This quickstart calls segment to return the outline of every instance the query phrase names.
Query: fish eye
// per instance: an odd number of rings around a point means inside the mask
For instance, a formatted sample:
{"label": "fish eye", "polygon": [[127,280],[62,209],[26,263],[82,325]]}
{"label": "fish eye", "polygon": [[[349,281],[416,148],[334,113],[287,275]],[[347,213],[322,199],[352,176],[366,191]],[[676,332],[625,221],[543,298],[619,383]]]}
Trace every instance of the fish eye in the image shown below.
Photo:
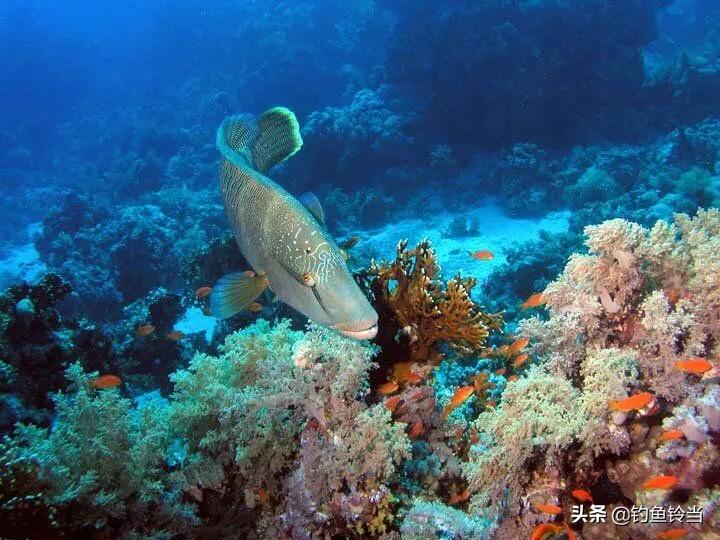
{"label": "fish eye", "polygon": [[305,248],[305,252],[306,254],[310,254],[312,250],[311,249],[309,246]]}
{"label": "fish eye", "polygon": [[313,275],[309,273],[304,273],[301,278],[303,283],[308,286],[311,287],[315,286],[315,279]]}

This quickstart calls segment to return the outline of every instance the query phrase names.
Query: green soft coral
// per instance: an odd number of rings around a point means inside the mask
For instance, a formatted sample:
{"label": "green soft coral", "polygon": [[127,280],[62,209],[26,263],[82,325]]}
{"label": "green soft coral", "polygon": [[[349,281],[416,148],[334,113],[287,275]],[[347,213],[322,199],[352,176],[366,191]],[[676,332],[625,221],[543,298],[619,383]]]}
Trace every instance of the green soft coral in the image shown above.
{"label": "green soft coral", "polygon": [[17,439],[23,445],[25,457],[39,463],[42,479],[49,484],[48,497],[51,503],[60,507],[76,504],[82,505],[87,510],[70,518],[78,526],[102,527],[109,519],[124,516],[128,511],[139,516],[150,511],[147,504],[158,499],[165,494],[167,487],[163,484],[165,451],[170,440],[167,425],[169,409],[162,400],[148,400],[137,408],[117,390],[95,390],[89,382],[97,373],[85,374],[79,364],[74,364],[67,370],[67,377],[76,390],[74,394],[59,394],[55,397],[57,418],[51,431],[33,426],[18,426]]}
{"label": "green soft coral", "polygon": [[195,477],[192,481],[206,487],[216,485],[222,475],[222,467],[233,462],[244,476],[267,474],[271,480],[288,458],[288,449],[293,447],[293,440],[300,427],[300,419],[292,417],[286,408],[270,408],[290,390],[293,369],[292,349],[304,334],[290,330],[288,320],[273,326],[262,320],[243,331],[228,336],[218,357],[197,353],[188,368],[170,375],[174,385],[171,412],[171,424],[175,430],[175,435],[188,441],[192,455],[189,461],[196,466],[184,472]]}
{"label": "green soft coral", "polygon": [[[349,340],[330,330],[312,325],[307,333],[290,330],[289,320],[272,326],[266,321],[259,321],[249,328],[229,336],[217,357],[197,353],[188,368],[172,375],[175,391],[172,397],[172,425],[179,427],[176,436],[188,440],[199,470],[212,471],[231,463],[245,481],[248,501],[252,505],[250,490],[261,487],[275,491],[279,488],[280,474],[289,465],[297,450],[296,440],[303,425],[311,419],[326,427],[332,416],[344,401],[354,401],[368,390],[367,375],[375,350],[371,345]],[[212,485],[212,480],[199,478],[201,486]]]}
{"label": "green soft coral", "polygon": [[463,472],[469,484],[470,491],[475,494],[471,501],[471,511],[482,512],[485,505],[491,504],[490,517],[500,515],[502,503],[517,504],[515,498],[520,492],[519,485],[525,481],[526,462],[537,452],[542,450],[547,460],[567,448],[580,434],[587,419],[581,405],[581,394],[569,381],[561,377],[549,374],[536,368],[528,371],[526,376],[508,384],[498,407],[479,415],[473,425],[480,435],[480,443],[473,446],[469,454],[469,461],[463,465]]}
{"label": "green soft coral", "polygon": [[[120,389],[98,390],[90,383],[97,373],[85,374],[78,363],[67,370],[71,391],[56,396],[57,418],[51,430],[19,425],[12,444],[23,459],[37,468],[38,482],[45,484],[44,501],[58,507],[58,520],[65,531],[97,529],[118,538],[191,536],[199,522],[196,514],[212,503],[241,509],[257,518],[260,512],[253,509],[260,500],[266,520],[275,512],[280,525],[289,517],[280,494],[296,485],[307,485],[306,500],[331,515],[340,536],[351,530],[383,530],[393,518],[394,501],[388,489],[402,460],[411,454],[404,424],[393,422],[390,411],[382,404],[368,406],[364,398],[369,392],[368,374],[378,347],[347,338],[327,328],[311,325],[306,332],[293,331],[288,320],[272,324],[262,320],[228,337],[217,356],[197,353],[187,368],[171,375],[175,390],[168,400],[146,396],[136,402],[122,396]],[[361,508],[356,517],[348,519],[345,508]],[[202,513],[203,525],[214,522]],[[199,509],[187,501],[202,502]]]}

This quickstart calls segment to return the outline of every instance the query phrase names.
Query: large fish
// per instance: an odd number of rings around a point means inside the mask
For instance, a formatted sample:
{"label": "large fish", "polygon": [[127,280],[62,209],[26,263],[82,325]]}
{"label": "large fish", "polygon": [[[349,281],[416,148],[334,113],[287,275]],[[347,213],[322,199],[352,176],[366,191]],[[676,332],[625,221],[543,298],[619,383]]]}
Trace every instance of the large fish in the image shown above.
{"label": "large fish", "polygon": [[311,194],[303,195],[304,205],[264,174],[297,152],[303,143],[295,115],[287,108],[277,107],[268,110],[257,119],[250,115],[236,115],[226,118],[218,129],[216,143],[221,154],[220,183],[225,209],[239,247],[254,271],[232,273],[221,278],[213,287],[210,299],[212,315],[224,319],[247,307],[268,287],[281,300],[314,321],[357,339],[373,339],[377,333],[378,316],[356,283],[347,267],[344,255],[324,227],[324,216],[318,200]]}

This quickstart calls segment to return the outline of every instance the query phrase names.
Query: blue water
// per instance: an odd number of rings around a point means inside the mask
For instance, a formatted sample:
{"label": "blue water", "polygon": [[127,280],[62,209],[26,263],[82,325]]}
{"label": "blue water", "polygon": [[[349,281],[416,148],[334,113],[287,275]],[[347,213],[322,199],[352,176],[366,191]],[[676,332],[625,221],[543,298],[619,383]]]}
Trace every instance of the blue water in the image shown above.
{"label": "blue water", "polygon": [[[471,298],[489,312],[505,312],[506,335],[512,336],[524,314],[518,304],[557,278],[571,253],[583,251],[583,228],[619,217],[645,226],[720,205],[720,3],[714,0],[387,0],[211,1],[4,0],[0,9],[0,289],[8,289],[0,302],[0,433],[11,433],[17,421],[47,427],[59,422],[53,393],[78,390],[63,374],[74,361],[87,372],[118,375],[124,384],[113,393],[137,400],[163,401],[173,394],[172,373],[185,369],[196,352],[217,355],[226,336],[259,320],[291,319],[293,329],[303,330],[308,319],[271,295],[261,296],[262,308],[220,322],[211,315],[199,288],[212,286],[222,275],[250,267],[236,246],[220,195],[215,131],[226,116],[237,113],[259,114],[273,106],[285,106],[296,114],[304,143],[300,152],[268,174],[293,195],[314,191],[324,206],[326,230],[340,243],[358,236],[349,252],[348,267],[358,274],[374,260],[392,259],[399,239],[431,240],[446,279],[459,272],[479,279]],[[133,515],[128,508],[104,514],[90,496],[73,500],[91,517],[84,523],[66,518],[70,502],[53,499],[60,523],[56,528],[0,527],[0,537],[28,537],[236,538],[225,522],[243,522],[241,537],[274,537],[279,529],[262,529],[259,510],[247,501],[254,488],[231,474],[201,493],[181,464],[164,468],[187,475],[149,505],[172,499],[195,517],[174,529]],[[395,495],[386,538],[440,538],[484,538],[491,534],[490,517],[446,515],[448,533],[409,532],[400,525],[414,497],[443,500],[466,485],[447,476],[426,480],[442,458],[415,443],[410,461],[387,484]],[[480,361],[434,382],[444,404],[470,370],[492,369]],[[312,529],[338,537],[380,537],[363,516],[364,528],[329,523]],[[261,509],[269,516],[287,512],[288,483],[275,486]],[[6,503],[0,479],[0,515],[21,524],[34,520]],[[136,500],[137,485],[122,489],[121,499]],[[362,500],[347,481],[337,489]],[[491,261],[471,256],[478,250],[492,251]],[[180,437],[173,441],[173,453],[187,451]],[[153,327],[147,340],[136,332],[145,325]],[[223,515],[223,504],[243,509]],[[297,529],[281,537],[305,538]]]}

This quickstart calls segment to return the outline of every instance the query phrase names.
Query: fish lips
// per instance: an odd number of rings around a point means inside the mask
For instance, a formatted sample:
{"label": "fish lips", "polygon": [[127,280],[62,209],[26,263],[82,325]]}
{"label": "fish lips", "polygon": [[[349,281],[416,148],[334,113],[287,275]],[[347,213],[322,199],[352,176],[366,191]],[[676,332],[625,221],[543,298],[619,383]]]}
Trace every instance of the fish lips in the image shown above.
{"label": "fish lips", "polygon": [[332,326],[335,330],[348,337],[359,340],[370,340],[376,337],[378,330],[378,324],[376,322],[369,326],[363,329],[357,329],[355,325],[352,326],[342,323],[337,324]]}

